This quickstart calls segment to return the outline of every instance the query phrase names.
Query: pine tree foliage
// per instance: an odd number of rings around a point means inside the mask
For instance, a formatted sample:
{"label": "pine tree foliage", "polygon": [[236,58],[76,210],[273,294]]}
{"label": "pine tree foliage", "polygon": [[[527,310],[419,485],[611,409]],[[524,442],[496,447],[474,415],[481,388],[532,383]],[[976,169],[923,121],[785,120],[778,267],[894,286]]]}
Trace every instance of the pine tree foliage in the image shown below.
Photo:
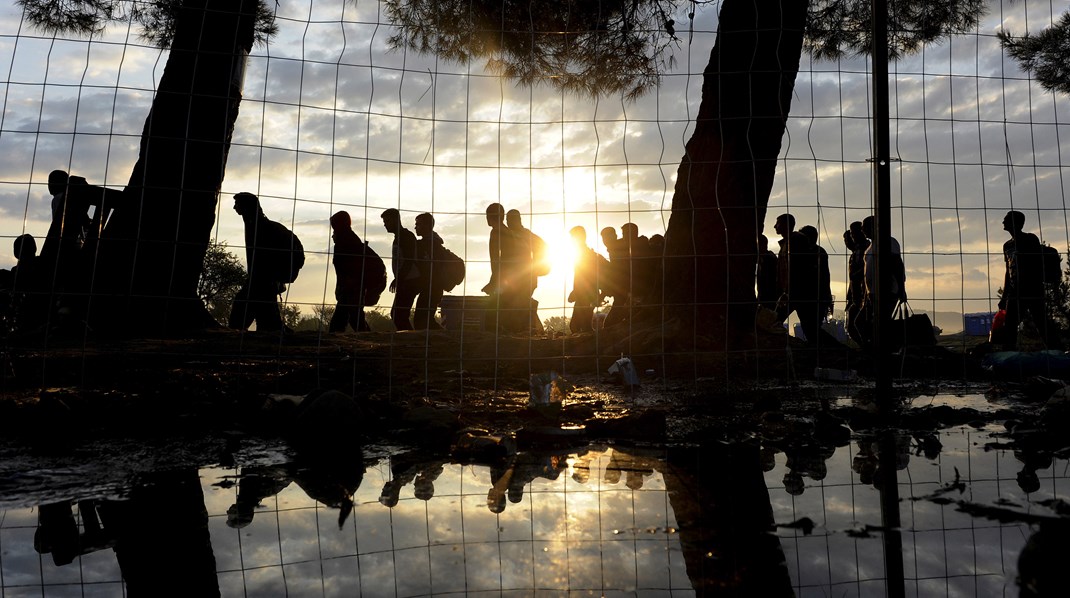
{"label": "pine tree foliage", "polygon": [[1000,31],[998,35],[1003,46],[1009,54],[1047,90],[1066,94],[1070,92],[1070,12],[1063,14],[1058,21],[1038,34],[1026,34],[1018,37],[1006,30]]}
{"label": "pine tree foliage", "polygon": [[[109,23],[123,23],[132,22],[140,26],[142,39],[155,46],[167,49],[174,37],[176,18],[184,0],[157,0],[149,2],[141,0],[16,0],[16,4],[25,11],[25,19],[41,30],[50,33],[64,33],[82,36],[101,35]],[[265,44],[278,30],[273,11],[263,2],[258,2],[255,33],[256,44]]]}

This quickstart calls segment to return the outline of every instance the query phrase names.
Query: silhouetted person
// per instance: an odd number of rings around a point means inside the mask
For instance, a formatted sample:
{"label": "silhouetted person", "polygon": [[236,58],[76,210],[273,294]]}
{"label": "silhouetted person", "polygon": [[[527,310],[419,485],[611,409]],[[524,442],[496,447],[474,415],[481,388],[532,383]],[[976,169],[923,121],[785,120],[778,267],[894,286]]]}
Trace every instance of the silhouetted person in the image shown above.
{"label": "silhouetted person", "polygon": [[417,255],[417,240],[413,232],[402,226],[400,213],[397,209],[389,208],[382,213],[382,219],[386,230],[394,235],[392,246],[392,266],[393,278],[388,289],[395,294],[391,312],[391,318],[397,331],[413,330],[413,326],[410,320],[410,315],[414,301],[420,289],[420,272],[416,261]]}
{"label": "silhouetted person", "polygon": [[269,220],[262,211],[258,197],[252,193],[243,192],[234,195],[234,209],[242,218],[244,223],[246,254],[248,271],[245,282],[235,297],[228,325],[232,329],[246,330],[255,320],[258,332],[275,332],[284,329],[277,297],[285,290],[284,280],[288,275],[282,271],[284,261],[288,266],[289,254],[285,247],[290,241],[290,233],[282,224]]}
{"label": "silhouetted person", "polygon": [[344,332],[348,324],[355,332],[370,331],[364,315],[364,306],[375,305],[386,286],[385,266],[379,257],[352,229],[350,215],[344,211],[339,211],[331,217],[330,223],[333,230],[334,254],[332,259],[336,276],[336,286],[335,293],[337,304],[329,325],[329,332]]}
{"label": "silhouetted person", "polygon": [[616,230],[610,226],[600,230],[600,235],[609,257],[610,266],[601,287],[604,294],[613,297],[613,303],[604,321],[602,326],[611,326],[626,321],[630,307],[630,280],[629,253],[627,247],[622,239],[618,238]]}
{"label": "silhouetted person", "polygon": [[69,176],[67,172],[60,170],[53,170],[48,176],[48,191],[53,196],[51,202],[51,223],[45,238],[40,257],[46,266],[46,274],[50,288],[61,290],[67,288],[77,275],[79,256],[90,221],[88,213],[90,206],[86,194],[78,192],[78,187],[88,186],[86,181],[83,177]]}
{"label": "silhouetted person", "polygon": [[512,327],[521,332],[529,332],[536,320],[533,310],[532,295],[538,284],[538,278],[549,272],[549,265],[546,258],[546,245],[544,240],[522,224],[521,213],[517,210],[509,210],[506,214],[506,225],[512,236],[516,255],[513,283],[508,292],[507,302],[513,312],[514,323]]}
{"label": "silhouetted person", "polygon": [[[522,272],[523,262],[522,252],[516,234],[506,226],[506,211],[500,203],[493,203],[488,206],[486,213],[487,224],[491,229],[488,243],[491,272],[490,281],[482,289],[490,298],[488,316],[494,319],[495,324],[489,328],[505,332],[519,332],[528,327],[523,317],[530,310],[531,282],[529,277]],[[521,313],[517,313],[518,297],[527,297],[528,304],[524,305]],[[525,287],[529,287],[525,296]]]}
{"label": "silhouetted person", "polygon": [[37,246],[34,237],[28,233],[17,237],[13,243],[13,252],[18,262],[9,270],[0,270],[0,311],[8,329],[28,330],[37,327],[46,320],[48,309],[48,301],[43,297],[46,290],[42,283],[42,261],[37,255]]}
{"label": "silhouetted person", "polygon": [[445,265],[436,268],[436,260],[442,257],[443,240],[434,230],[434,217],[429,213],[422,213],[415,218],[415,233],[419,238],[417,242],[417,253],[418,269],[421,275],[419,282],[419,290],[415,305],[414,325],[416,329],[426,329],[441,330],[442,326],[435,320],[435,314],[443,297],[445,285],[442,281]]}
{"label": "silhouetted person", "polygon": [[649,251],[651,267],[651,285],[647,292],[646,302],[651,305],[656,304],[661,305],[664,287],[664,253],[665,247],[664,236],[659,234],[650,235],[649,244]]}
{"label": "silhouetted person", "polygon": [[808,344],[816,346],[836,346],[837,340],[822,329],[827,310],[821,302],[819,253],[811,241],[804,235],[794,230],[795,220],[791,214],[782,214],[776,219],[774,230],[782,236],[778,258],[778,286],[782,292],[778,304],[778,315],[781,321],[786,320],[792,311],[796,312]]}
{"label": "silhouetted person", "polygon": [[574,267],[573,288],[568,297],[568,301],[575,303],[569,326],[572,333],[589,332],[593,330],[593,313],[596,306],[601,305],[603,296],[599,288],[600,272],[608,267],[610,262],[587,246],[585,229],[580,225],[570,229],[570,235],[575,246],[576,256]]}
{"label": "silhouetted person", "polygon": [[633,306],[644,301],[653,282],[653,269],[654,265],[650,251],[649,239],[645,236],[641,236],[637,225],[633,223],[627,223],[621,226],[621,241],[627,254],[628,269],[627,267],[628,292],[630,301]]}
{"label": "silhouetted person", "polygon": [[758,237],[758,255],[756,268],[757,290],[757,298],[760,306],[774,311],[780,294],[777,285],[777,255],[769,249],[768,238],[761,233]]}
{"label": "silhouetted person", "polygon": [[864,332],[870,328],[869,324],[861,320],[866,293],[865,270],[865,253],[870,243],[862,231],[862,223],[857,221],[851,223],[849,229],[843,233],[845,245],[850,252],[848,264],[848,284],[845,314],[847,333],[860,347],[866,343],[866,337]]}
{"label": "silhouetted person", "polygon": [[862,232],[871,243],[864,253],[866,289],[866,299],[863,317],[863,321],[868,321],[871,327],[862,334],[868,339],[867,345],[872,343],[872,327],[878,318],[883,322],[890,322],[897,304],[907,300],[905,285],[905,267],[902,259],[900,244],[893,236],[889,238],[890,255],[881,261],[884,268],[881,277],[881,313],[875,311],[875,291],[877,280],[874,254],[877,244],[875,236],[875,219],[870,215],[862,221]]}
{"label": "silhouetted person", "polygon": [[[86,283],[89,260],[83,259],[82,250],[94,222],[98,225],[93,232],[94,241],[99,230],[104,204],[114,206],[119,204],[123,195],[121,191],[88,184],[84,177],[70,175],[64,170],[53,170],[48,176],[48,191],[53,196],[51,202],[51,223],[40,254],[46,285],[53,290],[70,292]],[[92,206],[97,208],[94,217],[90,219],[89,210]]]}
{"label": "silhouetted person", "polygon": [[818,271],[819,310],[821,310],[822,318],[832,313],[833,301],[830,283],[831,284],[828,253],[818,243],[819,235],[818,230],[812,225],[802,226],[799,232],[807,237],[817,253]]}
{"label": "silhouetted person", "polygon": [[1003,246],[1006,268],[1002,294],[999,303],[999,308],[1006,310],[1004,350],[1017,350],[1018,328],[1024,314],[1028,314],[1049,349],[1059,348],[1058,326],[1048,317],[1043,276],[1043,251],[1039,238],[1031,233],[1024,232],[1025,215],[1018,211],[1009,211],[1003,221],[1003,228],[1012,236]]}

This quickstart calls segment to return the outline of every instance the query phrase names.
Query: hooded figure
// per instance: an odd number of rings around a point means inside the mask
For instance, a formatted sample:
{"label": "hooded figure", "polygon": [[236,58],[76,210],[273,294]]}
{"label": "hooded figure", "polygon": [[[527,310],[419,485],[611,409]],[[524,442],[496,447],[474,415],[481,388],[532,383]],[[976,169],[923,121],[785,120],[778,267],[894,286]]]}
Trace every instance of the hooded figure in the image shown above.
{"label": "hooded figure", "polygon": [[236,295],[228,324],[230,328],[245,330],[255,321],[258,331],[277,332],[284,328],[277,296],[285,290],[285,283],[291,281],[291,251],[296,237],[282,224],[269,220],[262,211],[258,197],[250,193],[242,192],[234,196],[234,209],[244,220],[247,272],[246,281]]}

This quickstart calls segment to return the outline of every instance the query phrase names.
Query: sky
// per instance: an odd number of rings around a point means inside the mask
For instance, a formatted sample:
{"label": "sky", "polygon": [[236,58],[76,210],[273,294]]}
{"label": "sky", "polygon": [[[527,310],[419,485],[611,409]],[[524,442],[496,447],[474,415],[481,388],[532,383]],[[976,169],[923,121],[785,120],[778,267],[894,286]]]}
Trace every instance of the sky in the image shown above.
{"label": "sky", "polygon": [[[229,197],[240,190],[259,194],[267,216],[290,226],[303,241],[308,261],[285,298],[310,313],[312,305],[334,303],[328,216],[342,208],[352,213],[355,230],[383,256],[390,255],[390,239],[378,217],[384,208],[398,207],[408,228],[416,214],[430,210],[445,244],[468,261],[468,277],[452,294],[478,295],[488,278],[485,207],[493,201],[521,211],[526,225],[560,251],[561,259],[536,290],[543,318],[569,314],[568,228],[584,225],[593,246],[602,227],[635,222],[645,236],[665,232],[676,171],[700,101],[701,73],[715,39],[718,4],[698,7],[691,22],[686,4],[674,17],[679,43],[659,87],[634,102],[617,97],[581,98],[547,87],[528,88],[488,73],[482,62],[459,64],[411,52],[389,50],[387,40],[394,32],[377,1],[284,0],[276,4],[280,35],[252,53],[213,236],[243,254],[241,224]],[[1067,99],[1042,90],[1001,51],[994,34],[1003,27],[1015,33],[1039,31],[1067,9],[1067,2],[995,2],[976,31],[941,41],[891,65],[893,233],[903,245],[912,307],[930,312],[992,311],[1002,279],[1003,214],[1012,207],[1027,214],[1026,228],[1065,253],[1068,225],[1062,158],[1070,136]],[[9,2],[0,8],[0,156],[0,267],[14,263],[9,240],[25,231],[42,238],[48,226],[47,172],[62,167],[97,184],[124,187],[136,157],[141,130],[167,55],[138,41],[136,28],[117,23],[95,39],[55,38],[33,30]],[[869,66],[862,57],[820,62],[803,56],[765,226],[770,238],[775,215],[787,211],[820,229],[820,243],[832,256],[833,295],[844,297],[846,268],[842,231],[871,212]],[[936,318],[947,331],[962,327],[960,320]]]}

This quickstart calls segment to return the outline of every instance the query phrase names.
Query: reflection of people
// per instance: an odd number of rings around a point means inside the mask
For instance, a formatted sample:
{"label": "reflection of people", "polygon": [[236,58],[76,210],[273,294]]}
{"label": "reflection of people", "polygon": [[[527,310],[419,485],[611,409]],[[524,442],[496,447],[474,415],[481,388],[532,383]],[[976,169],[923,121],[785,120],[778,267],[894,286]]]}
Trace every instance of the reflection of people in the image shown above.
{"label": "reflection of people", "polygon": [[576,249],[576,257],[574,267],[573,288],[568,297],[568,301],[574,303],[574,308],[569,325],[572,333],[589,332],[593,330],[593,315],[595,307],[601,304],[603,296],[599,288],[601,272],[609,269],[609,262],[586,245],[586,230],[581,226],[576,226],[569,231]]}
{"label": "reflection of people", "polygon": [[391,311],[391,318],[397,331],[413,330],[410,318],[413,303],[419,291],[420,272],[416,263],[417,240],[413,232],[402,226],[400,213],[397,209],[389,208],[381,214],[385,229],[394,235],[392,246],[392,265],[393,279],[388,287],[395,295]]}
{"label": "reflection of people", "polygon": [[1028,314],[1049,349],[1059,348],[1058,326],[1052,322],[1047,310],[1043,274],[1043,249],[1038,236],[1022,231],[1026,216],[1020,211],[1009,211],[1003,221],[1003,228],[1012,236],[1003,246],[1006,268],[1002,294],[999,303],[999,308],[1007,311],[1003,330],[1004,350],[1017,350],[1018,328],[1023,316]]}
{"label": "reflection of people", "polygon": [[253,467],[244,468],[238,484],[238,492],[235,502],[227,511],[227,526],[232,528],[239,529],[246,527],[253,521],[256,509],[260,507],[262,501],[279,493],[291,483],[291,475],[287,468],[275,466]]}
{"label": "reflection of people", "polygon": [[414,491],[414,496],[420,500],[427,501],[434,497],[434,483],[444,470],[442,463],[436,463],[424,466],[417,475],[413,481]]}
{"label": "reflection of people", "polygon": [[1065,595],[1065,579],[1064,568],[1070,556],[1070,549],[1066,542],[1067,525],[1060,522],[1043,522],[1027,541],[1020,554],[1017,565],[1018,571],[1017,580],[1021,598],[1038,598]]}
{"label": "reflection of people", "polygon": [[498,514],[505,510],[507,501],[516,504],[522,501],[525,487],[538,477],[552,481],[557,480],[561,472],[568,468],[567,455],[536,452],[523,452],[517,454],[513,461],[506,465],[491,465],[490,470],[492,485],[488,492],[487,504],[490,511]]}
{"label": "reflection of people", "polygon": [[605,482],[616,485],[620,481],[622,472],[625,478],[625,484],[629,489],[638,490],[643,487],[644,478],[653,475],[654,471],[649,459],[643,456],[616,450],[612,450],[610,460],[605,469]]}
{"label": "reflection of people", "polygon": [[65,501],[57,503],[40,505],[38,509],[39,518],[38,527],[34,535],[34,548],[40,554],[51,554],[55,565],[62,566],[70,563],[80,554],[79,545],[79,533],[70,502]]}
{"label": "reflection of people", "polygon": [[379,502],[385,506],[392,508],[397,505],[400,499],[400,493],[402,488],[414,480],[421,470],[419,464],[413,464],[407,459],[403,457],[396,460],[391,456],[391,479],[385,483],[379,498]]}
{"label": "reflection of people", "polygon": [[1041,486],[1040,480],[1037,471],[1046,469],[1051,467],[1053,461],[1051,455],[1045,451],[1021,450],[1015,450],[1014,455],[1022,464],[1022,469],[1017,473],[1016,478],[1018,484],[1022,491],[1028,493],[1032,493],[1038,491]]}
{"label": "reflection of people", "polygon": [[355,455],[351,454],[343,458],[337,455],[324,461],[315,460],[303,464],[299,463],[293,474],[293,480],[310,498],[328,507],[339,509],[338,524],[340,530],[354,508],[353,497],[363,481],[364,469],[362,453],[358,450]]}
{"label": "reflection of people", "polygon": [[283,272],[283,263],[289,264],[288,249],[282,249],[290,244],[291,234],[282,224],[270,220],[264,215],[257,195],[245,192],[234,195],[234,210],[243,218],[248,272],[246,279],[235,297],[228,325],[232,329],[246,330],[255,320],[258,331],[274,332],[284,329],[277,297],[284,288],[284,279],[288,274]]}

